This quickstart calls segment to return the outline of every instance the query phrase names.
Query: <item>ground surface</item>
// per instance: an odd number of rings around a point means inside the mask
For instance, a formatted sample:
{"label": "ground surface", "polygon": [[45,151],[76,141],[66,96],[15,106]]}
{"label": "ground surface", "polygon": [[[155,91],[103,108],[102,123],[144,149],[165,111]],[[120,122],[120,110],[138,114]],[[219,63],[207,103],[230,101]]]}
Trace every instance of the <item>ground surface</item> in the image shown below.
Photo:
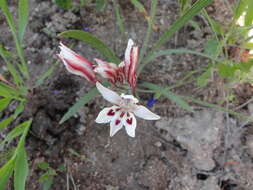
{"label": "ground surface", "polygon": [[[41,86],[35,89],[29,105],[29,114],[33,115],[34,120],[27,143],[31,170],[27,187],[28,190],[37,190],[42,189],[42,184],[38,180],[43,171],[37,167],[37,163],[44,161],[49,163],[52,168],[56,169],[63,164],[66,171],[58,171],[51,189],[60,190],[66,189],[93,190],[166,190],[248,190],[253,189],[253,134],[252,125],[235,119],[228,115],[221,112],[193,105],[195,113],[188,113],[167,100],[160,101],[151,109],[163,118],[157,122],[138,120],[136,138],[129,138],[123,129],[112,138],[109,137],[109,125],[97,125],[94,120],[101,109],[108,105],[102,98],[98,97],[83,107],[75,117],[60,125],[58,123],[62,116],[75,101],[93,86],[81,78],[67,73],[63,65],[59,64],[54,74]],[[105,10],[99,12],[90,7],[85,7],[71,11],[60,9],[50,1],[31,0],[31,10],[30,21],[26,38],[26,55],[30,64],[30,70],[34,78],[48,69],[55,62],[60,39],[56,35],[68,29],[81,29],[85,28],[100,38],[122,58],[128,38],[132,38],[140,47],[145,35],[146,23],[142,15],[137,12],[127,1],[121,1],[125,23],[127,37],[123,38],[116,24],[112,3],[108,4]],[[172,55],[160,58],[147,67],[140,77],[138,82],[145,81],[153,82],[165,86],[174,84],[189,72],[200,68],[209,62],[205,59],[190,55]],[[202,51],[203,44],[211,33],[201,17],[196,17],[202,30],[195,30],[190,26],[186,26],[162,48],[187,48]],[[156,40],[164,29],[171,25],[176,19],[178,15],[178,6],[175,0],[159,1],[157,15],[157,21],[158,31],[154,33],[152,41]],[[215,83],[204,89],[200,89],[191,84],[178,88],[174,92],[181,95],[187,95],[215,102],[221,95],[216,81],[211,81]],[[69,39],[61,39],[68,45],[73,44],[75,50],[85,57],[91,60],[95,57],[104,58],[95,50],[90,48],[86,45]],[[227,11],[227,4],[222,1],[217,1],[208,7],[208,11],[219,20],[225,22],[229,19]],[[10,50],[13,46],[11,37],[1,14],[0,19],[0,42],[5,44]],[[244,106],[244,113],[253,114],[253,105]],[[145,104],[149,96],[143,95],[142,103]],[[12,1],[11,10],[15,12],[16,3]],[[251,94],[241,98],[243,103]],[[145,6],[149,11],[149,3],[145,1]],[[75,150],[79,155],[73,154]]]}

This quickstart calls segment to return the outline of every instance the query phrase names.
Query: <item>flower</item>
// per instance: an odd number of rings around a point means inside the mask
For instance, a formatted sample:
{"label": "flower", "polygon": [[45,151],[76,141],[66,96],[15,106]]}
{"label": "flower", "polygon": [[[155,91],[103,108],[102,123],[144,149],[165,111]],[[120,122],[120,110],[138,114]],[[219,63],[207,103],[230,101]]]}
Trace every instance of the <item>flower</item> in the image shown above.
{"label": "flower", "polygon": [[137,65],[138,61],[138,47],[133,45],[135,44],[134,43],[132,39],[129,39],[127,47],[125,53],[124,67],[124,71],[126,79],[132,88],[135,88],[136,84],[137,77],[136,72]]}
{"label": "flower", "polygon": [[140,102],[135,97],[131,95],[127,95],[123,94],[120,96],[115,92],[105,87],[98,82],[97,81],[96,86],[99,92],[102,94],[103,98],[110,102],[110,103],[114,104],[112,107],[104,108],[98,115],[95,121],[98,123],[109,123],[110,121],[110,136],[111,136],[115,135],[124,125],[128,135],[132,137],[135,137],[135,131],[137,123],[136,120],[135,115],[138,117],[148,120],[157,120],[161,117],[157,115],[152,112],[145,107],[136,103]]}
{"label": "flower", "polygon": [[138,60],[138,47],[134,45],[133,39],[129,39],[128,42],[127,48],[126,48],[124,61],[118,65],[101,60],[97,58],[93,59],[98,65],[94,65],[89,61],[76,53],[61,43],[59,47],[61,50],[58,56],[62,61],[66,67],[66,68],[70,73],[75,74],[81,76],[85,78],[89,81],[95,83],[97,79],[95,74],[97,73],[101,76],[106,79],[113,84],[118,82],[122,83],[126,80],[133,89],[136,87],[136,82],[137,78],[136,71]]}
{"label": "flower", "polygon": [[149,108],[153,107],[153,105],[157,103],[158,99],[150,98],[149,98],[147,103],[147,107],[149,107]]}
{"label": "flower", "polygon": [[137,79],[136,73],[136,69],[138,61],[138,47],[133,45],[135,44],[134,43],[132,39],[130,39],[129,38],[127,47],[125,53],[125,57],[124,61],[117,65],[113,63],[109,63],[95,58],[94,60],[96,61],[97,65],[94,70],[94,71],[102,76],[102,77],[107,79],[114,84],[117,82],[124,83],[122,82],[127,81],[132,88],[135,88],[136,84],[136,77]]}
{"label": "flower", "polygon": [[60,43],[60,48],[61,50],[59,55],[58,53],[58,56],[62,61],[64,64],[66,68],[70,73],[75,74],[81,76],[85,78],[89,81],[94,83],[97,81],[96,78],[95,73],[93,70],[93,64],[86,59],[76,53],[64,45],[65,44]]}

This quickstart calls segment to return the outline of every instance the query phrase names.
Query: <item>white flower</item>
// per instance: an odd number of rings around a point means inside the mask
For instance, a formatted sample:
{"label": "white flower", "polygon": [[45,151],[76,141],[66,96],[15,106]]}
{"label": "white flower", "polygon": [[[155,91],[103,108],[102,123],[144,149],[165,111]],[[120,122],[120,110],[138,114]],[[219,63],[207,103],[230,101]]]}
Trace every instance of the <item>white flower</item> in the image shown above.
{"label": "white flower", "polygon": [[125,95],[123,94],[120,96],[115,92],[105,87],[98,82],[97,81],[96,86],[98,90],[106,100],[115,105],[111,106],[113,107],[105,108],[100,112],[95,121],[98,123],[109,123],[110,121],[110,136],[113,136],[115,134],[124,126],[128,135],[132,137],[135,137],[135,131],[137,123],[136,120],[135,115],[138,117],[148,120],[157,120],[161,117],[153,113],[145,107],[136,103],[138,103],[138,99],[131,95]]}

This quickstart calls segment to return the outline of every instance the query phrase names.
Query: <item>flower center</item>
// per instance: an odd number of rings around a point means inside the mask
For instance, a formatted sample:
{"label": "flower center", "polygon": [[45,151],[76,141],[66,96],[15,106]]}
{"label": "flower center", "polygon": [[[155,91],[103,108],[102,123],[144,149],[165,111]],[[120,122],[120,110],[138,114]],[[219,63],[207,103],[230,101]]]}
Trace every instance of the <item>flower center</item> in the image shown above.
{"label": "flower center", "polygon": [[122,98],[122,99],[119,104],[120,108],[125,111],[130,111],[134,109],[132,108],[134,108],[136,104],[135,101],[129,98]]}

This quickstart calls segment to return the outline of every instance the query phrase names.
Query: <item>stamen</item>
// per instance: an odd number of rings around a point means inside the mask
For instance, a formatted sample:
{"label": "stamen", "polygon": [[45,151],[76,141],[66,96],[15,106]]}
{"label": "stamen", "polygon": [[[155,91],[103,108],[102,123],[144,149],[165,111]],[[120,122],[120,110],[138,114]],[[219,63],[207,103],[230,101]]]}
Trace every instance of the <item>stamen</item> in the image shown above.
{"label": "stamen", "polygon": [[122,112],[120,115],[121,118],[124,116],[125,112]]}
{"label": "stamen", "polygon": [[115,111],[114,113],[113,109],[110,109],[108,113],[106,114],[109,116],[114,116],[115,115]]}

